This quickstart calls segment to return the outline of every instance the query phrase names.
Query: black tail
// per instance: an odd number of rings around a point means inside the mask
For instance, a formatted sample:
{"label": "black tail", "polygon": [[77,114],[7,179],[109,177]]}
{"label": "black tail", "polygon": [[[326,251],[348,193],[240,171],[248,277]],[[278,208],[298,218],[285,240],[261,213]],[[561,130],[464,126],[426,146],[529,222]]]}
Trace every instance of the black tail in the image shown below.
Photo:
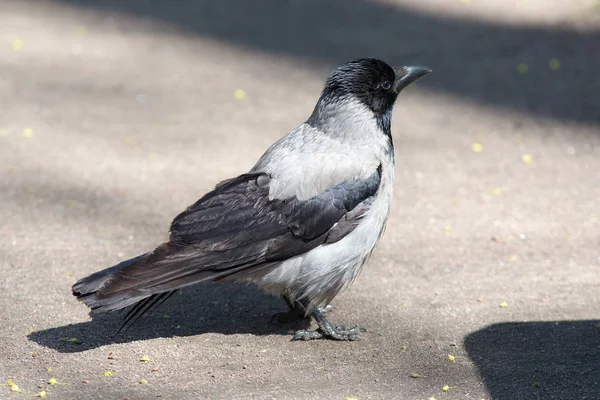
{"label": "black tail", "polygon": [[121,296],[116,298],[107,299],[98,297],[98,293],[114,278],[116,273],[124,268],[130,266],[144,258],[148,254],[143,254],[120,263],[116,265],[100,271],[79,280],[72,286],[73,295],[79,300],[83,302],[93,310],[102,311],[112,311],[124,308],[143,299],[144,297]]}

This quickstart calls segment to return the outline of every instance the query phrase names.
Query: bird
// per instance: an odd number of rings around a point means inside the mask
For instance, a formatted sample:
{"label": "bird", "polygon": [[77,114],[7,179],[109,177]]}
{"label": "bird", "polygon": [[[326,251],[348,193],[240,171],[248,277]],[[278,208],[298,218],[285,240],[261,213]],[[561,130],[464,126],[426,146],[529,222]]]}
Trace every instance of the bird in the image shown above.
{"label": "bird", "polygon": [[359,340],[365,328],[334,325],[326,316],[326,306],[356,279],[383,234],[390,210],[394,179],[394,149],[391,130],[392,111],[399,93],[410,84],[432,71],[424,66],[393,67],[376,58],[359,58],[346,63],[333,70],[326,80],[320,96],[309,118],[271,145],[248,172],[222,182],[174,218],[170,226],[170,239],[153,250],[78,280],[71,288],[74,296],[96,312],[110,312],[131,306],[123,324],[133,323],[152,307],[157,306],[178,290],[203,282],[229,282],[253,284],[268,293],[281,296],[288,305],[287,320],[296,318],[316,321],[317,329],[296,331],[291,340],[331,339],[336,340]]}

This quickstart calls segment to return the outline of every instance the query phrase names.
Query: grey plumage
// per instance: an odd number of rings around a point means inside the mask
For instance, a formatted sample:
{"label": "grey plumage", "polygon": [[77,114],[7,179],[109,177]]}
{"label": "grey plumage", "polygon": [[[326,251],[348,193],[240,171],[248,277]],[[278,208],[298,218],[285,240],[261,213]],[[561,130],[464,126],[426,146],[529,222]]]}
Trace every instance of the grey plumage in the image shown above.
{"label": "grey plumage", "polygon": [[154,250],[79,280],[73,287],[73,294],[95,311],[113,311],[137,303],[126,318],[135,319],[176,290],[201,282],[214,281],[252,282],[269,292],[284,296],[290,306],[304,315],[313,314],[319,324],[320,333],[309,333],[296,337],[305,339],[323,336],[339,339],[355,339],[354,332],[335,331],[316,308],[326,304],[355,279],[383,232],[391,203],[394,172],[393,146],[390,129],[391,111],[397,96],[404,86],[428,72],[425,68],[406,67],[395,70],[377,59],[359,59],[342,66],[330,75],[315,110],[308,120],[271,146],[248,173],[223,182],[174,219],[169,240]]}

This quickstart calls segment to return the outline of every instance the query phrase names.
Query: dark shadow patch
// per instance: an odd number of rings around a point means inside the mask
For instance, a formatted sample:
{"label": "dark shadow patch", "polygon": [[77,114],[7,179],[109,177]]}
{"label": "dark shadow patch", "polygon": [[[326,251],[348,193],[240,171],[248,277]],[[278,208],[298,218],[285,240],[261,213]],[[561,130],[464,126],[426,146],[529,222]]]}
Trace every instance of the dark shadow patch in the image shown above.
{"label": "dark shadow patch", "polygon": [[[106,14],[147,19],[152,33],[179,29],[189,34],[220,40],[252,50],[336,66],[353,58],[372,56],[381,58],[394,65],[415,64],[428,65],[436,74],[418,84],[422,87],[447,94],[460,96],[477,102],[551,118],[600,124],[600,79],[598,73],[600,32],[557,26],[550,27],[520,26],[426,13],[399,6],[361,0],[262,0],[258,1],[228,0],[161,1],[87,0],[60,0],[64,3]],[[551,70],[549,63],[553,58],[561,61],[560,70]],[[519,63],[528,64],[528,72],[521,74],[516,70]],[[131,30],[124,22],[122,29]]]}
{"label": "dark shadow patch", "polygon": [[[114,337],[122,323],[123,313],[91,314],[92,321],[68,325],[34,332],[28,335],[29,339],[43,346],[65,353],[80,352],[110,344],[120,343],[166,337],[177,337],[216,333],[227,335],[239,334],[268,335],[291,335],[295,330],[307,328],[310,321],[304,320],[285,325],[270,321],[272,316],[287,309],[284,302],[253,287],[233,284],[208,284],[182,290],[177,293],[156,310],[137,321],[130,329]],[[65,338],[77,338],[77,343],[70,342]]]}
{"label": "dark shadow patch", "polygon": [[469,335],[465,340],[465,345],[468,355],[478,368],[481,376],[493,400],[539,400],[600,399],[600,321],[585,320],[577,321],[515,323],[495,324]]}

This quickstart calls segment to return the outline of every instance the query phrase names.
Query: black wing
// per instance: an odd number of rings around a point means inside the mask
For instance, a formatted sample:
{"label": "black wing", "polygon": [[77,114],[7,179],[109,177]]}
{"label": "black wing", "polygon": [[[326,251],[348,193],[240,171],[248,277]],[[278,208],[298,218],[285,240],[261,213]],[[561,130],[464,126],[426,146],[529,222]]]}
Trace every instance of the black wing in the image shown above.
{"label": "black wing", "polygon": [[286,199],[269,199],[269,185],[271,178],[266,173],[251,173],[223,182],[174,219],[172,223],[170,241],[158,247],[155,251],[120,264],[122,268],[113,267],[80,280],[73,287],[74,294],[92,308],[108,311],[122,308],[133,303],[203,281],[221,279],[234,276],[238,273],[260,268],[306,252],[322,244],[338,241],[354,229],[366,211],[373,197],[379,188],[381,167],[365,180],[351,180],[335,186],[312,198],[301,201],[294,197]]}

